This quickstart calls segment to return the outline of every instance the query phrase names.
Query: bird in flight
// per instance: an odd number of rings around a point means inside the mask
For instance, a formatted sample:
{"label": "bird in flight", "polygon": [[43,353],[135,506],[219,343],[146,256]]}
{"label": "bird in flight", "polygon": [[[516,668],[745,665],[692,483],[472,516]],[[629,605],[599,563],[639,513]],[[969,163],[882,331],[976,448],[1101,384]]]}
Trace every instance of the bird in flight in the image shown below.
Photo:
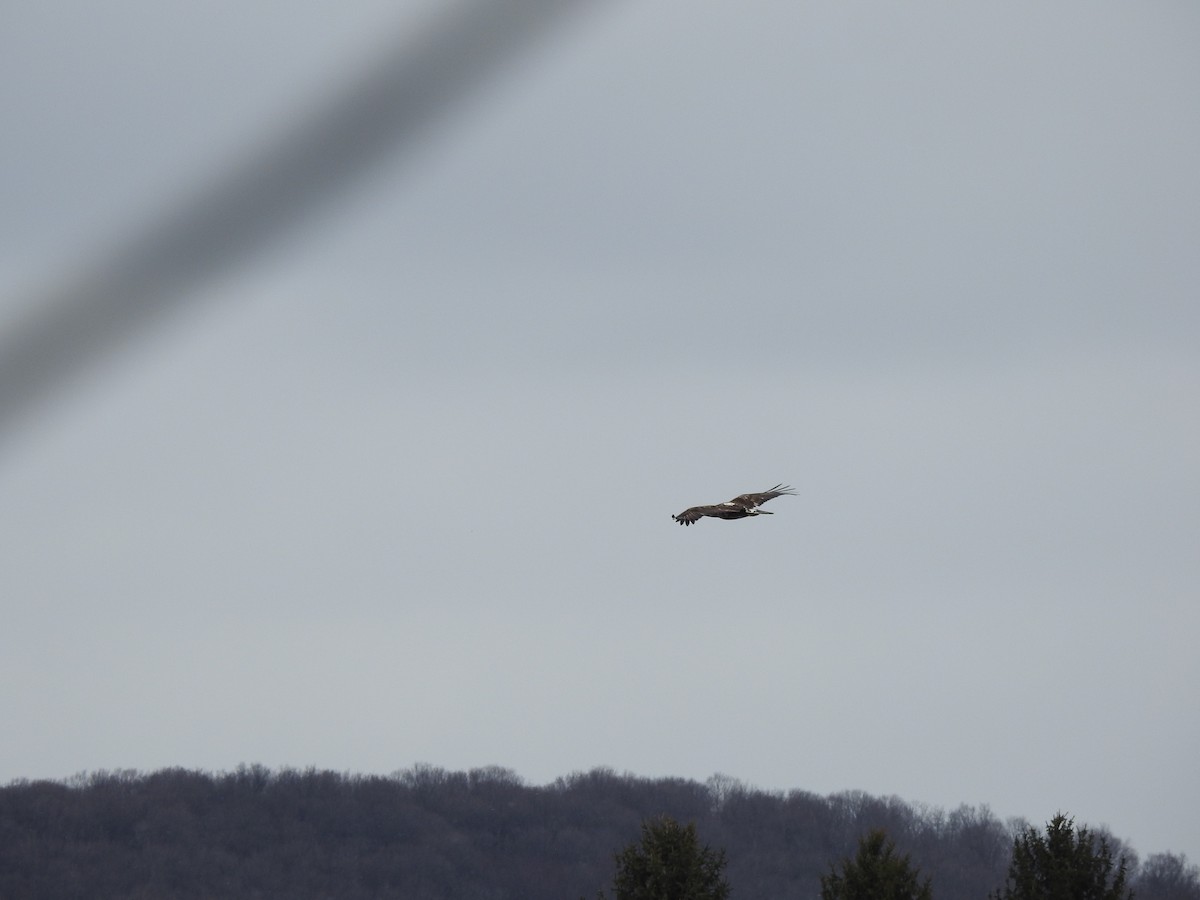
{"label": "bird in flight", "polygon": [[765,502],[780,496],[797,494],[790,486],[779,484],[769,490],[759,493],[749,493],[738,496],[727,502],[711,505],[691,507],[671,518],[683,525],[688,526],[707,516],[724,519],[737,519],[764,514],[774,514],[760,508]]}

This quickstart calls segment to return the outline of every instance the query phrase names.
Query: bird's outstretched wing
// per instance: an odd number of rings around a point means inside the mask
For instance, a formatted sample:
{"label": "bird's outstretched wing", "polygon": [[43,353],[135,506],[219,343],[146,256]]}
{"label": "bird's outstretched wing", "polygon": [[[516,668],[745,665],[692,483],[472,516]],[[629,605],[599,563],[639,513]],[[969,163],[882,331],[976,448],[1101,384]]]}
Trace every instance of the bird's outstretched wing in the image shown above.
{"label": "bird's outstretched wing", "polygon": [[729,502],[730,504],[750,508],[756,508],[777,497],[787,495],[796,495],[796,491],[786,484],[779,484],[766,491],[758,493],[751,493],[740,495]]}
{"label": "bird's outstretched wing", "polygon": [[693,524],[703,517],[710,516],[728,518],[732,508],[725,505],[706,505],[689,508],[672,517],[679,523],[685,525]]}

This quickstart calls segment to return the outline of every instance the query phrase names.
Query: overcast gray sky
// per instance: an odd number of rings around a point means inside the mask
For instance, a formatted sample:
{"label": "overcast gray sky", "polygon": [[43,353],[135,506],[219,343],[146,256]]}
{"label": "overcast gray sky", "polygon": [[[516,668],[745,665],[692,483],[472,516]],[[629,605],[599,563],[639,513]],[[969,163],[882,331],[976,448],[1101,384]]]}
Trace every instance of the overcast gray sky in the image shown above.
{"label": "overcast gray sky", "polygon": [[[547,35],[421,141],[384,161],[248,261],[190,289],[187,307],[44,402],[0,443],[0,553],[4,601],[0,645],[0,779],[55,777],[101,768],[231,768],[243,762],[387,773],[420,761],[455,769],[499,763],[537,784],[591,766],[702,779],[721,771],[764,789],[861,790],[949,807],[967,801],[1042,823],[1060,810],[1111,829],[1143,854],[1170,849],[1200,860],[1200,603],[1200,8],[1191,2],[931,3],[650,0],[599,5]],[[0,15],[0,325],[20,321],[26,299],[169,209],[348,79],[373,49],[423,33],[415,4],[282,2],[182,4],[9,1]],[[785,481],[800,495],[772,501],[772,517],[678,527],[669,514]]]}

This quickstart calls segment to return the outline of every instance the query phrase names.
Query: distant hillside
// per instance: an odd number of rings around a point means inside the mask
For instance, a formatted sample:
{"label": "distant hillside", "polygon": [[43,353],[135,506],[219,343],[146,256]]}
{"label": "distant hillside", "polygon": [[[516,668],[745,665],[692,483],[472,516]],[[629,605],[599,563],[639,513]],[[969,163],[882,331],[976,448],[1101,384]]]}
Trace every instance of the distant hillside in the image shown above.
{"label": "distant hillside", "polygon": [[[663,814],[696,824],[702,842],[726,850],[732,898],[816,898],[829,865],[854,852],[859,836],[881,827],[932,883],[936,900],[981,900],[1004,881],[1014,832],[1026,822],[1001,822],[985,807],[961,807],[949,812],[851,791],[824,797],[800,791],[785,794],[756,791],[719,775],[704,783],[681,779],[646,779],[602,769],[566,776],[547,786],[529,786],[509,770],[492,767],[459,773],[422,765],[383,778],[246,766],[219,775],[172,768],[152,773],[101,772],[61,782],[17,782],[0,789],[0,898],[122,898],[403,898],[407,900],[576,900],[610,887],[614,852],[638,838],[642,819]],[[1160,853],[1141,864],[1122,842],[1106,834],[1116,853],[1129,857],[1139,900],[1200,900],[1200,874],[1181,857]]]}

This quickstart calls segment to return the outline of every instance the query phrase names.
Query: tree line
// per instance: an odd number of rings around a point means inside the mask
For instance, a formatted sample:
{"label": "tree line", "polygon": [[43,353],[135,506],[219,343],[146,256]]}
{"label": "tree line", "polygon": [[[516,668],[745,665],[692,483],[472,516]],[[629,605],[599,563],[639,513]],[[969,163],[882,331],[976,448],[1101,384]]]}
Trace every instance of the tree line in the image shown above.
{"label": "tree line", "polygon": [[[587,898],[614,881],[614,857],[641,834],[646,822],[666,817],[686,824],[719,851],[730,897],[817,899],[834,863],[852,857],[864,837],[878,830],[930,883],[937,900],[980,900],[1002,889],[1013,857],[1014,839],[1030,826],[1022,820],[1001,821],[985,806],[962,806],[949,811],[853,791],[824,796],[802,791],[764,792],[719,775],[703,782],[678,778],[643,778],[602,768],[571,774],[544,786],[529,785],[509,769],[490,767],[462,772],[421,765],[384,777],[295,769],[272,770],[254,765],[219,774],[188,770],[97,772],[62,781],[18,781],[0,789],[0,898],[105,898],[317,897],[485,900]],[[1106,832],[1098,833],[1115,857],[1125,860],[1127,881],[1139,900],[1200,900],[1200,873],[1181,856],[1160,852],[1141,862],[1130,846]]]}
{"label": "tree line", "polygon": [[[1085,827],[1076,828],[1074,820],[1059,812],[1046,826],[1045,834],[1029,826],[1015,838],[1004,887],[988,895],[988,900],[1132,900],[1127,858],[1115,858],[1107,839]],[[724,852],[700,843],[694,823],[684,826],[667,816],[643,823],[641,837],[615,856],[616,872],[612,885],[614,900],[728,900],[731,888],[724,874],[726,859]],[[857,856],[844,859],[821,878],[820,900],[933,900],[932,878],[922,876],[908,854],[901,854],[882,829],[874,829],[859,840]],[[597,900],[606,900],[603,890]]]}

